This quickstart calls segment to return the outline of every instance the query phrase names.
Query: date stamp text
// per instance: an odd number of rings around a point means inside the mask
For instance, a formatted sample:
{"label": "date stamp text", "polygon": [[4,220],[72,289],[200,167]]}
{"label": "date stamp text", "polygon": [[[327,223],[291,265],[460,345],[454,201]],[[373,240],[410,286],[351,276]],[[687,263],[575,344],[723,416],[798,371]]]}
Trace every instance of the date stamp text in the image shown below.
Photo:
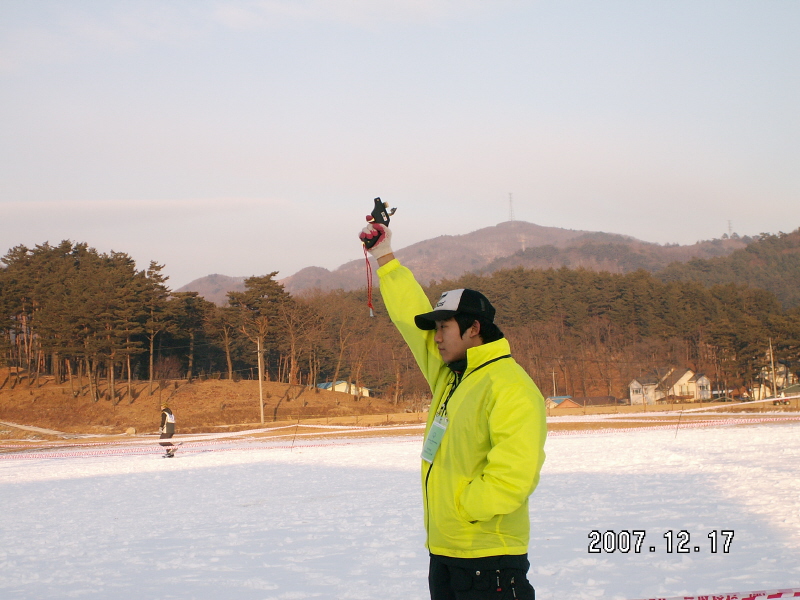
{"label": "date stamp text", "polygon": [[603,532],[593,529],[588,536],[589,540],[588,553],[610,553],[619,552],[625,554],[631,552],[636,553],[649,552],[654,553],[659,549],[665,549],[668,554],[675,553],[686,554],[694,552],[709,551],[713,554],[721,552],[726,554],[730,552],[731,544],[734,538],[734,530],[713,530],[709,532],[703,542],[693,544],[691,534],[686,530],[674,531],[669,529],[661,535],[651,536],[650,541],[654,537],[659,540],[657,544],[651,541],[646,542],[647,534],[646,530],[607,530]]}

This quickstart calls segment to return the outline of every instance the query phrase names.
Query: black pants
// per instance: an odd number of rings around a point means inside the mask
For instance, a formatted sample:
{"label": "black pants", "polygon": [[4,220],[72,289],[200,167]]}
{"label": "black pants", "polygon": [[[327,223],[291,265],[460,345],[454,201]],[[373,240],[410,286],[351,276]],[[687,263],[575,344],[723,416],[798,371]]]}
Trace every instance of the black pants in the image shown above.
{"label": "black pants", "polygon": [[[458,561],[459,566],[455,566],[453,562],[431,554],[429,572],[429,585],[431,600],[535,600],[535,591],[527,579],[527,570],[514,568],[487,569],[471,568],[467,566],[472,559]],[[473,559],[478,561],[487,562],[482,559]],[[477,561],[476,567],[481,566]]]}

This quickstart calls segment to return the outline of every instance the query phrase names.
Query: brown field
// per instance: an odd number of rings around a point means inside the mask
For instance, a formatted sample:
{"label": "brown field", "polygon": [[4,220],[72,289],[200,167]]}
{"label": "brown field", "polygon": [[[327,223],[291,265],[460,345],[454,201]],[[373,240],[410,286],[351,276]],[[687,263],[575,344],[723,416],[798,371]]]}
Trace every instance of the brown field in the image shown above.
{"label": "brown field", "polygon": [[[165,381],[155,385],[152,396],[147,382],[135,382],[132,399],[124,382],[117,389],[119,396],[115,404],[108,397],[92,403],[86,389],[74,397],[69,383],[57,384],[50,378],[43,377],[31,382],[22,372],[20,384],[8,369],[0,368],[0,423],[0,439],[63,439],[65,434],[119,435],[134,429],[136,434],[152,434],[158,431],[161,403],[165,400],[176,414],[178,434],[240,431],[264,429],[263,435],[278,434],[266,430],[290,424],[298,425],[298,431],[308,433],[312,431],[302,425],[333,425],[366,426],[383,435],[394,433],[387,425],[425,423],[426,412],[413,412],[406,407],[378,398],[356,398],[350,395],[273,382],[265,382],[265,424],[261,426],[258,402],[258,382],[248,380],[236,382],[224,380]],[[775,407],[770,402],[732,407],[727,403],[704,404],[691,403],[650,406],[603,406],[582,408],[548,409],[548,417],[619,414],[620,421],[584,421],[549,419],[548,428],[553,431],[563,430],[640,427],[687,424],[699,421],[724,418],[717,414],[712,417],[704,413],[681,413],[701,407],[741,417],[742,413],[779,415],[800,410],[800,399],[794,399],[789,406]],[[634,423],[624,417],[628,415],[638,417]],[[397,434],[407,434],[409,430],[398,430]],[[362,435],[367,434],[352,432],[346,435]]]}
{"label": "brown field", "polygon": [[[750,414],[773,413],[779,414],[783,412],[800,410],[800,398],[790,399],[790,404],[783,406],[774,406],[771,400],[741,404],[737,401],[732,403],[720,402],[704,402],[668,403],[649,405],[593,406],[582,408],[556,408],[547,410],[548,416],[575,416],[609,414],[630,415],[639,417],[652,413],[657,413],[653,418],[663,417],[663,413],[674,413],[676,418],[681,412],[701,409],[705,411],[719,413],[745,413]],[[687,414],[683,413],[683,418],[687,418]],[[693,414],[703,414],[699,410],[698,412]]]}
{"label": "brown field", "polygon": [[[116,404],[106,397],[96,402],[91,401],[85,385],[82,393],[74,396],[69,384],[55,384],[52,378],[42,377],[37,382],[28,380],[24,373],[19,384],[12,388],[16,378],[8,369],[0,368],[0,421],[67,433],[120,434],[133,427],[138,434],[158,432],[161,403],[166,401],[176,416],[176,428],[179,433],[234,431],[261,427],[258,400],[258,381],[195,380],[191,383],[185,380],[166,381],[155,384],[153,394],[148,393],[148,382],[136,382],[130,398],[125,382],[119,386]],[[284,383],[264,382],[265,405],[264,409],[265,427],[299,420],[335,424],[362,424],[388,422],[420,422],[420,415],[404,412],[404,407],[379,398],[357,398],[345,393],[311,389],[304,386],[290,386]],[[32,432],[4,426],[0,438],[24,437]],[[36,432],[39,437],[48,437],[47,432]],[[106,391],[105,385],[101,384],[101,391]]]}

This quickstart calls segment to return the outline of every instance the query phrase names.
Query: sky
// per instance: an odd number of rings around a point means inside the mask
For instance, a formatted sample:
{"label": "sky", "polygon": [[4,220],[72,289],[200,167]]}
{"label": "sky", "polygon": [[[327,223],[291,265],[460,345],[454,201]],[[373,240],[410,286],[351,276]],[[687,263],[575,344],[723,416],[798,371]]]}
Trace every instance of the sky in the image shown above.
{"label": "sky", "polygon": [[441,235],[458,235],[513,219],[562,228],[621,233],[651,242],[689,244],[733,231],[743,235],[795,230],[800,224],[800,3],[793,0],[547,1],[345,0],[0,1],[0,254],[15,246],[70,240],[130,254],[143,269],[153,260],[163,265],[173,289],[213,272],[239,277],[278,271],[279,279],[311,265],[332,269],[363,256],[357,235],[377,195],[399,210],[392,220],[394,249]]}

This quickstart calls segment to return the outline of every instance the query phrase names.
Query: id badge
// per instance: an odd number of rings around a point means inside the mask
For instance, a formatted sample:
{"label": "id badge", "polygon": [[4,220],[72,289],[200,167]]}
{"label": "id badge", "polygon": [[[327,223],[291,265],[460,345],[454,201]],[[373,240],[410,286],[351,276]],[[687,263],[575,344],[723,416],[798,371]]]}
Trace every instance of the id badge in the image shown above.
{"label": "id badge", "polygon": [[448,425],[448,419],[444,416],[436,415],[430,428],[423,447],[421,458],[427,462],[432,464],[434,457],[438,450]]}

